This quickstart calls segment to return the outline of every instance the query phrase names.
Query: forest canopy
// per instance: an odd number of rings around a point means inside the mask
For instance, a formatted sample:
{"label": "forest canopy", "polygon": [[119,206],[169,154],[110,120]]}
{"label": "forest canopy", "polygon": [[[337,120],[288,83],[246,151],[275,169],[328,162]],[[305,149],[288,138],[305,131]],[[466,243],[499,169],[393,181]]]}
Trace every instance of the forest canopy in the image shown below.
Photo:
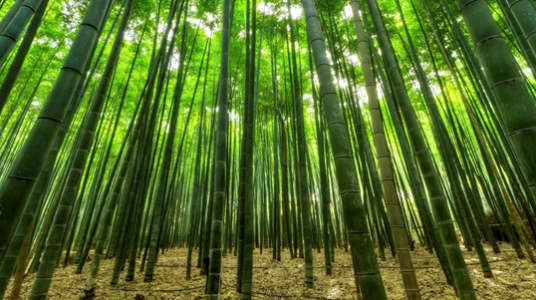
{"label": "forest canopy", "polygon": [[[235,270],[231,287],[243,300],[255,297],[254,263],[265,250],[277,262],[288,259],[301,260],[303,287],[314,289],[317,271],[333,277],[338,267],[334,255],[344,248],[355,279],[353,296],[374,299],[391,298],[381,273],[382,262],[395,257],[404,296],[409,299],[424,299],[414,261],[418,250],[433,256],[442,280],[452,286],[460,300],[482,297],[464,258],[474,248],[481,278],[494,278],[489,256],[503,251],[503,240],[522,259],[535,263],[536,231],[536,5],[531,0],[306,0],[299,1],[221,0],[0,0],[0,297],[46,299],[57,268],[71,266],[76,274],[86,273],[82,299],[98,298],[101,264],[113,264],[112,286],[118,283],[122,271],[128,283],[141,274],[145,283],[163,271],[156,262],[171,248],[185,255],[184,277],[192,281],[192,265],[207,277],[202,291],[207,299],[219,299],[223,290],[222,267],[232,255]],[[35,280],[21,293],[25,274],[35,274]],[[313,258],[314,251],[324,259],[320,267]]]}

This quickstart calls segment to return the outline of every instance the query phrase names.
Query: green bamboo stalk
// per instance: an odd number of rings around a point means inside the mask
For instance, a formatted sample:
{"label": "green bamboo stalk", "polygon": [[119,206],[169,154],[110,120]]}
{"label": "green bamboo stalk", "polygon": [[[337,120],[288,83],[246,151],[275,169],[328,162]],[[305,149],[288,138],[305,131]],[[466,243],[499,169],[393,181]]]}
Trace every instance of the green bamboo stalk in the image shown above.
{"label": "green bamboo stalk", "polygon": [[305,260],[304,269],[304,280],[306,287],[313,287],[313,263],[312,240],[313,235],[311,221],[311,214],[310,209],[311,205],[310,194],[308,185],[307,166],[306,160],[307,148],[304,125],[303,102],[301,95],[300,86],[298,79],[298,70],[296,52],[296,44],[294,30],[294,26],[291,14],[290,1],[287,1],[287,5],[292,56],[292,71],[293,95],[292,95],[296,119],[296,129],[298,141],[298,156],[294,158],[297,160],[297,166],[299,169],[299,193],[301,216],[303,227],[303,236]]}
{"label": "green bamboo stalk", "polygon": [[536,195],[536,161],[533,154],[536,139],[534,139],[536,124],[536,105],[518,71],[515,60],[501,34],[500,30],[494,20],[485,1],[478,1],[470,2],[462,0],[457,0],[458,7],[467,26],[472,40],[475,45],[477,54],[480,59],[483,68],[496,100],[499,111],[502,117],[502,123],[519,159],[522,163],[522,169],[533,195]]}
{"label": "green bamboo stalk", "polygon": [[393,88],[409,132],[410,139],[413,145],[422,174],[429,193],[429,197],[442,241],[445,248],[458,294],[461,299],[475,299],[475,294],[474,289],[456,236],[454,227],[439,175],[434,164],[430,151],[427,146],[419,126],[415,112],[409,99],[395,54],[390,43],[390,39],[387,33],[379,11],[378,5],[375,0],[367,0],[373,21],[375,25],[383,55]]}
{"label": "green bamboo stalk", "polygon": [[406,293],[407,299],[421,299],[419,288],[412,261],[408,243],[407,234],[404,224],[399,198],[396,191],[393,173],[391,167],[392,163],[384,132],[381,112],[377,93],[376,84],[372,68],[372,60],[368,49],[368,45],[362,25],[358,1],[354,0],[350,2],[352,9],[356,33],[358,37],[359,50],[368,98],[372,125],[372,131],[374,135],[374,140],[384,193],[384,200],[387,207],[387,211],[390,225],[394,240]]}
{"label": "green bamboo stalk", "polygon": [[387,299],[379,271],[370,234],[367,227],[364,209],[359,198],[359,185],[357,181],[357,175],[350,147],[346,126],[344,122],[333,82],[334,82],[327,56],[326,48],[314,0],[301,0],[307,23],[308,39],[314,54],[315,65],[320,83],[319,93],[324,109],[324,117],[327,123],[330,136],[331,148],[335,161],[336,175],[344,213],[344,219],[348,232],[355,272],[364,298]]}
{"label": "green bamboo stalk", "polygon": [[16,0],[12,5],[9,10],[4,16],[0,22],[0,32],[1,34],[10,23],[11,22],[25,0]]}
{"label": "green bamboo stalk", "polygon": [[99,122],[99,118],[105,101],[110,82],[111,77],[116,67],[117,61],[119,57],[123,40],[124,32],[128,23],[132,5],[132,1],[128,1],[124,12],[122,21],[119,27],[115,41],[104,72],[88,112],[83,129],[80,142],[77,147],[73,163],[68,176],[67,185],[54,220],[52,229],[48,237],[43,259],[38,271],[35,282],[29,297],[31,299],[41,299],[46,297],[54,269],[50,267],[56,264],[58,253],[61,249],[60,243],[64,236],[73,201],[75,200],[82,176],[81,174],[85,167],[88,153],[93,141],[94,132]]}
{"label": "green bamboo stalk", "polygon": [[[42,0],[26,0],[18,9],[14,15],[12,20],[7,25],[0,35],[0,65],[3,65],[7,58],[11,53],[12,49],[14,48],[26,26],[30,21],[41,4]],[[18,3],[14,4],[18,6]]]}
{"label": "green bamboo stalk", "polygon": [[228,87],[229,67],[230,23],[230,15],[229,0],[223,0],[223,14],[222,37],[220,68],[220,79],[219,84],[217,129],[215,151],[214,201],[214,206],[212,212],[212,222],[210,246],[210,251],[209,274],[207,280],[206,299],[219,299],[219,295],[221,282],[221,253],[223,222],[224,205],[225,197],[225,188],[227,180],[226,175],[226,170],[228,163],[226,159],[228,150],[227,141],[228,119]]}
{"label": "green bamboo stalk", "polygon": [[20,217],[25,204],[36,181],[52,143],[62,123],[67,108],[83,75],[84,69],[92,53],[92,47],[96,41],[107,10],[109,0],[93,0],[90,5],[80,28],[54,86],[47,99],[40,114],[22,148],[18,154],[7,179],[0,192],[0,205],[1,209],[0,228],[0,257],[4,251],[13,233],[16,222]]}
{"label": "green bamboo stalk", "polygon": [[[149,256],[144,281],[148,282],[152,281],[153,274],[156,261],[159,243],[159,239],[161,232],[163,209],[163,205],[167,191],[166,190],[168,182],[172,152],[175,139],[179,109],[182,92],[182,86],[184,74],[184,59],[182,59],[178,71],[178,75],[172,99],[173,108],[171,113],[170,130],[167,136],[166,144],[163,149],[164,150],[157,186],[152,217],[151,235],[149,247]],[[177,23],[180,19],[184,7],[185,14],[183,24],[182,39],[180,52],[184,57],[186,50],[185,46],[187,27],[186,21],[187,17],[188,1],[185,1],[185,4],[181,4],[181,8],[177,18]],[[170,47],[174,44],[172,40]],[[172,52],[172,47],[169,51]]]}
{"label": "green bamboo stalk", "polygon": [[536,8],[532,1],[524,0],[504,0],[506,5],[506,9],[511,11],[524,36],[522,36],[526,41],[530,47],[532,51],[532,55],[536,55],[536,35],[533,33],[536,33]]}
{"label": "green bamboo stalk", "polygon": [[0,87],[0,113],[1,113],[7,101],[18,76],[21,68],[32,44],[37,31],[41,24],[46,9],[49,2],[49,0],[43,0],[36,11],[34,16],[32,19],[24,37],[11,64],[5,77],[4,78]]}

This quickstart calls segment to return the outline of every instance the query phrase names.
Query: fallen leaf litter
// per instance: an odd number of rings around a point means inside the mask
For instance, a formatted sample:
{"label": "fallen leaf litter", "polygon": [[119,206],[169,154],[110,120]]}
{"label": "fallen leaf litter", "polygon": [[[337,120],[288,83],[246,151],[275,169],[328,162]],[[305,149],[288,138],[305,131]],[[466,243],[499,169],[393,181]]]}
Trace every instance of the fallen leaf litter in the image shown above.
{"label": "fallen leaf litter", "polygon": [[[324,269],[324,255],[314,252],[314,288],[303,287],[303,259],[290,260],[289,251],[282,252],[282,262],[273,261],[271,249],[264,249],[262,256],[256,248],[254,255],[253,299],[357,299],[350,254],[341,249],[336,249],[332,276],[326,276]],[[143,273],[137,272],[134,282],[124,282],[124,271],[118,284],[113,286],[109,284],[113,268],[113,260],[103,260],[97,282],[96,299],[203,299],[205,278],[196,267],[192,267],[192,280],[185,280],[187,249],[172,249],[159,257],[153,281],[149,283],[143,282]],[[486,248],[493,272],[494,278],[484,278],[474,251],[463,251],[479,299],[512,299],[521,300],[536,299],[536,265],[526,259],[518,260],[510,246],[505,244],[501,246],[502,253],[496,254]],[[436,257],[419,247],[411,253],[413,260],[423,299],[457,299],[453,288],[447,284]],[[53,278],[48,299],[79,299],[82,293],[89,264],[87,262],[84,271],[80,274],[74,274],[75,266],[71,265],[65,268],[57,268]],[[379,261],[382,276],[389,299],[405,299],[404,292],[396,258],[388,256],[386,261]],[[235,289],[236,277],[236,257],[229,253],[222,261],[222,286],[220,299],[240,299]],[[35,274],[30,274],[25,279],[22,289],[22,297],[26,298],[34,279]],[[197,262],[195,255],[193,265]]]}

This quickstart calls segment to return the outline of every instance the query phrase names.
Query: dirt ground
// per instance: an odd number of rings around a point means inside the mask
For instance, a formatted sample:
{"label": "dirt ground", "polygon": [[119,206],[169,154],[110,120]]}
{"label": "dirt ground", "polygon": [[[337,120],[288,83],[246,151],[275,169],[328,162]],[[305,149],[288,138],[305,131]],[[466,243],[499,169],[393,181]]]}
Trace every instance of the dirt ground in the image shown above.
{"label": "dirt ground", "polygon": [[[313,288],[303,287],[303,259],[290,260],[289,252],[283,252],[281,262],[272,261],[271,250],[265,250],[261,256],[256,249],[254,261],[253,299],[356,299],[355,284],[352,274],[350,254],[336,249],[335,257],[336,261],[333,265],[333,275],[327,277],[323,268],[323,254],[314,253],[315,272],[314,277],[315,283]],[[149,283],[143,282],[143,274],[138,272],[134,281],[125,283],[123,274],[120,282],[114,286],[109,285],[114,260],[103,260],[98,282],[97,299],[203,299],[205,277],[199,274],[199,270],[193,267],[191,280],[185,280],[186,249],[174,249],[159,257],[153,282]],[[464,253],[473,281],[479,299],[536,299],[536,264],[532,264],[528,259],[518,260],[509,245],[503,245],[501,254],[494,254],[488,249],[488,256],[493,272],[494,278],[484,278],[474,251]],[[412,254],[423,299],[456,299],[453,288],[447,285],[437,259],[422,248],[418,248]],[[80,299],[89,262],[82,274],[74,274],[75,266],[57,269],[54,275],[48,299]],[[386,261],[380,261],[381,272],[389,299],[405,299],[402,283],[396,259],[389,256]],[[236,258],[231,254],[223,259],[222,277],[223,283],[221,299],[239,299],[239,294],[235,292],[234,286],[236,282]],[[27,295],[35,275],[28,275],[23,286],[23,298]]]}

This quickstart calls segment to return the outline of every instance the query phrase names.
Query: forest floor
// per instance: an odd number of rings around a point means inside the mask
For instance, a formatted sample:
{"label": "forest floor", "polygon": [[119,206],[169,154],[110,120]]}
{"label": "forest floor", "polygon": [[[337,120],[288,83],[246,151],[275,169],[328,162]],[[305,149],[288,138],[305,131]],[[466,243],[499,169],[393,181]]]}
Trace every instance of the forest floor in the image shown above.
{"label": "forest floor", "polygon": [[[323,268],[324,260],[323,254],[314,253],[314,279],[315,283],[313,288],[306,288],[302,285],[304,260],[298,259],[290,260],[289,252],[282,252],[282,262],[273,261],[271,250],[265,250],[262,255],[256,249],[254,259],[253,299],[355,299],[355,282],[352,275],[352,264],[350,254],[337,248],[333,265],[333,275],[327,277]],[[185,280],[187,249],[174,249],[159,256],[153,282],[147,283],[143,282],[143,273],[137,273],[134,282],[124,282],[124,273],[118,285],[111,286],[109,282],[113,269],[113,260],[103,260],[98,278],[97,299],[203,299],[205,279],[198,269],[192,267],[192,280]],[[484,279],[474,251],[464,253],[473,281],[479,299],[536,299],[536,264],[532,264],[528,259],[519,260],[509,245],[504,244],[500,254],[492,254],[491,249],[487,250],[494,277]],[[454,289],[448,285],[437,260],[433,255],[418,247],[412,254],[423,299],[456,299]],[[57,269],[53,278],[48,299],[79,299],[82,294],[89,262],[82,274],[74,274],[75,265]],[[405,299],[401,278],[396,259],[388,255],[387,261],[380,261],[380,268],[389,299]],[[230,254],[223,258],[221,299],[239,299],[239,294],[235,291],[236,275],[236,257]],[[26,277],[22,290],[22,297],[26,298],[34,278],[32,273]]]}

